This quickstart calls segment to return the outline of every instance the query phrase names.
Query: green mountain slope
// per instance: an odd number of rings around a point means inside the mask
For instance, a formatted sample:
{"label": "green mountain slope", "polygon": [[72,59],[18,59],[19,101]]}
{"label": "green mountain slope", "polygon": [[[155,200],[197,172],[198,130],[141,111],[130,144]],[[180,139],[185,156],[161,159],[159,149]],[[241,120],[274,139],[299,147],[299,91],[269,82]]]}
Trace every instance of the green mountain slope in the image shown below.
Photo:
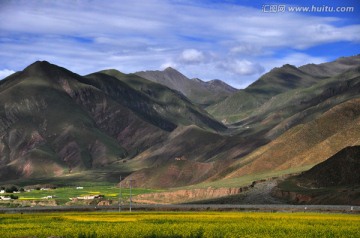
{"label": "green mountain slope", "polygon": [[307,65],[297,68],[290,65],[285,65],[279,68],[276,68],[264,75],[248,87],[230,96],[221,102],[208,108],[209,113],[213,115],[217,118],[227,123],[232,123],[248,119],[249,117],[257,115],[257,108],[262,106],[270,100],[279,95],[295,89],[306,88],[310,87],[322,81],[357,67],[360,65],[360,56],[354,56],[352,57],[342,58],[333,62],[316,65]]}
{"label": "green mountain slope", "polygon": [[110,137],[97,128],[96,123],[87,111],[73,101],[62,87],[61,82],[66,79],[80,77],[68,71],[43,62],[38,62],[0,83],[0,96],[1,106],[0,110],[1,154],[1,177],[6,178],[39,175],[57,175],[92,168],[113,161],[126,154],[126,150],[118,144],[115,139]]}
{"label": "green mountain slope", "polygon": [[[128,165],[120,163],[124,158],[131,158],[137,154],[167,139],[168,134],[180,125],[197,125],[207,130],[214,131],[227,129],[222,124],[213,119],[207,114],[191,104],[188,100],[163,87],[161,93],[165,99],[155,97],[136,89],[127,83],[109,75],[98,73],[83,77],[48,62],[36,62],[24,70],[8,77],[0,82],[0,99],[1,103],[0,112],[0,178],[9,178],[48,176],[60,176],[86,170],[99,169],[113,164],[127,169]],[[159,85],[153,84],[147,90],[157,91]]]}

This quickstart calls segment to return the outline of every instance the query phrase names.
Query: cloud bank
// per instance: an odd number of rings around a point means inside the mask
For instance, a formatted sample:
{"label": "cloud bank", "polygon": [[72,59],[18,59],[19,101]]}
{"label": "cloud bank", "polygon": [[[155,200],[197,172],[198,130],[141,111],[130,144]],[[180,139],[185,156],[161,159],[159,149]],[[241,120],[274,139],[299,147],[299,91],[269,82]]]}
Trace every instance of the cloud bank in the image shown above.
{"label": "cloud bank", "polygon": [[[86,74],[107,68],[115,68],[126,73],[151,69],[159,69],[169,66],[175,67],[190,77],[199,77],[206,80],[217,78],[224,80],[236,87],[244,87],[256,79],[263,73],[280,64],[293,62],[297,66],[308,63],[319,63],[348,53],[351,46],[355,55],[360,51],[360,24],[340,16],[306,15],[298,13],[266,14],[261,11],[261,7],[231,3],[223,3],[211,1],[183,1],[161,0],[135,1],[126,0],[122,1],[72,1],[68,0],[60,1],[15,1],[0,2],[0,69],[20,70],[36,60],[46,60],[82,74]],[[331,45],[326,53],[321,47],[325,45]],[[341,44],[342,48],[336,48]]]}

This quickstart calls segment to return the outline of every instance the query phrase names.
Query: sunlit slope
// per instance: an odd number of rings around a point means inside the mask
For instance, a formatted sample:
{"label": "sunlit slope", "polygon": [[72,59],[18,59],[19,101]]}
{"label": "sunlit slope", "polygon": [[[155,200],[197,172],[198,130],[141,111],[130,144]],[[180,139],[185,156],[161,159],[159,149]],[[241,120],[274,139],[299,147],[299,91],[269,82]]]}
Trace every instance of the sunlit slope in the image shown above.
{"label": "sunlit slope", "polygon": [[314,165],[325,160],[347,146],[356,145],[360,143],[360,99],[354,99],[343,103],[327,111],[318,118],[308,123],[299,125],[289,130],[279,137],[268,144],[256,150],[252,153],[244,158],[238,161],[235,165],[231,166],[232,172],[225,177],[230,178],[237,177],[253,173],[260,173],[266,171],[278,171],[310,165]]}

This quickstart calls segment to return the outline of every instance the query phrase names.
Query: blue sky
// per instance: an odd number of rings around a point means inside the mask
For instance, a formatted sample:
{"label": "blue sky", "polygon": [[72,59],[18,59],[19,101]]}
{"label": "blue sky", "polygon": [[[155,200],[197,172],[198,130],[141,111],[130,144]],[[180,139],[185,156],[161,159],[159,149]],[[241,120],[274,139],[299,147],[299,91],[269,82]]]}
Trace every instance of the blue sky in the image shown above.
{"label": "blue sky", "polygon": [[[49,1],[17,0],[0,0],[0,79],[22,69],[37,60],[46,60],[80,74],[86,74],[109,68],[114,68],[126,73],[130,73],[142,70],[160,70],[170,66],[175,68],[190,78],[197,77],[205,80],[220,79],[237,88],[243,88],[274,67],[279,67],[287,63],[299,66],[309,63],[320,63],[334,60],[339,57],[360,54],[360,0],[316,0],[300,1],[262,0],[258,1],[250,0],[236,1],[204,0],[198,1],[176,0],[124,0],[120,1],[76,0]],[[326,12],[325,7],[331,8],[335,11],[337,7],[353,7],[352,12]],[[302,8],[297,12],[291,11],[290,7],[317,7],[315,11],[307,12]],[[285,6],[279,13],[279,6]]]}

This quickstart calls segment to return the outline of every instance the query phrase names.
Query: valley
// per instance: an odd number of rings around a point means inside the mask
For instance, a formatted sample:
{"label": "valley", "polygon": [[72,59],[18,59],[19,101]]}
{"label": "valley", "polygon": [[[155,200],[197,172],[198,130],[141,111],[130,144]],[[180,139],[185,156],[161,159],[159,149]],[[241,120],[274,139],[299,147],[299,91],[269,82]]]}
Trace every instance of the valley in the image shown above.
{"label": "valley", "polygon": [[[114,69],[105,70],[82,76],[46,61],[38,61],[0,81],[0,185],[26,186],[40,184],[51,184],[63,187],[105,183],[116,191],[120,185],[119,177],[125,178],[120,182],[123,189],[131,184],[141,192],[136,194],[139,203],[177,203],[188,202],[186,197],[193,196],[192,201],[251,203],[266,193],[269,198],[257,202],[279,203],[276,197],[285,186],[296,189],[299,183],[287,178],[290,174],[299,174],[329,159],[343,149],[360,144],[360,55],[338,59],[332,62],[317,65],[313,64],[298,67],[287,65],[271,70],[245,89],[237,90],[219,80],[205,82],[199,79],[190,79],[171,67],[161,71],[147,71],[125,74]],[[347,188],[340,190],[350,198],[345,203],[332,198],[332,204],[358,204],[360,179],[355,177],[356,182],[341,184]],[[293,201],[284,201],[285,195],[279,200],[292,203],[327,204],[325,199]],[[177,193],[186,195],[173,200],[168,198]],[[268,181],[262,185],[248,187],[261,180]],[[110,200],[117,200],[117,193],[111,192]],[[272,181],[272,177],[284,179],[283,183]],[[218,195],[209,198],[203,191]],[[315,177],[324,172],[318,171],[311,175]],[[162,201],[158,196],[166,196]]]}

